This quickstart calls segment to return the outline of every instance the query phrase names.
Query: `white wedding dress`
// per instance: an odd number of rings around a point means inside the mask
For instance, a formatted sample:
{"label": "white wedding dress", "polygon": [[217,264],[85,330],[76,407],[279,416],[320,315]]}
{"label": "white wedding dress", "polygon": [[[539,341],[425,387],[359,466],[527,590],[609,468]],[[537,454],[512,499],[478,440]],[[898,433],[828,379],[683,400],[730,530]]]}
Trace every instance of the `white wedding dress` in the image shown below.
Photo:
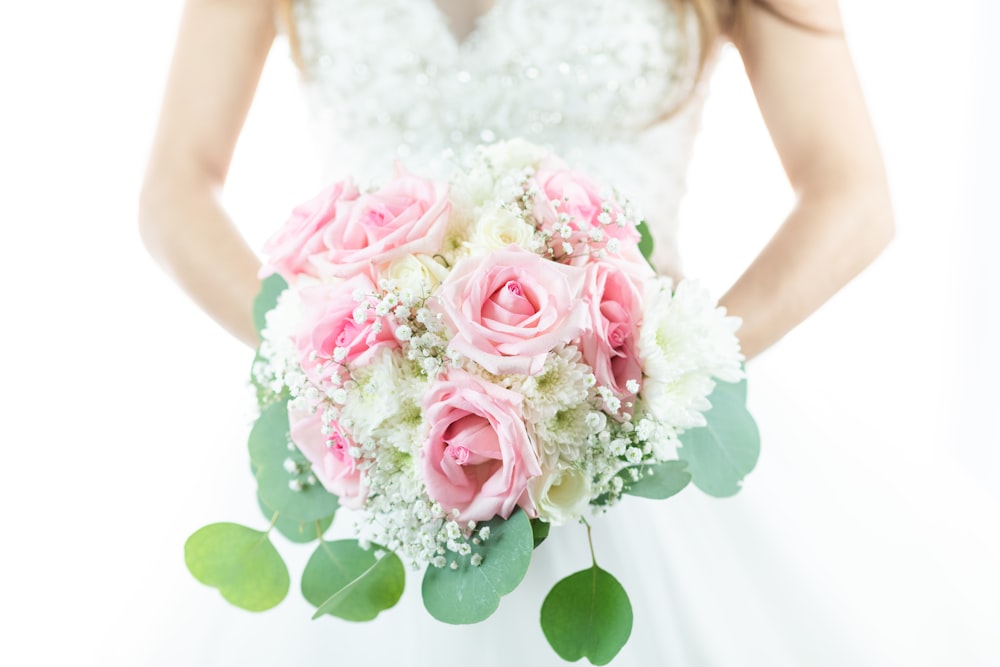
{"label": "white wedding dress", "polygon": [[[974,514],[946,516],[903,478],[892,489],[850,457],[824,448],[826,437],[809,417],[814,407],[773,381],[756,384],[750,364],[751,405],[763,430],[762,462],[735,498],[713,499],[692,488],[665,502],[630,499],[592,522],[597,561],[620,580],[632,599],[635,623],[629,643],[612,664],[638,666],[798,667],[1000,665],[1000,649],[991,633],[1000,631],[1000,591],[993,570],[1000,562],[994,527],[978,524]],[[678,208],[701,107],[702,91],[695,83],[694,26],[686,34],[667,0],[498,0],[464,41],[457,40],[434,0],[296,0],[295,13],[306,87],[320,133],[319,148],[331,159],[330,176],[382,177],[397,158],[419,172],[445,176],[458,156],[475,144],[519,136],[550,147],[574,164],[623,188],[646,214],[656,239],[656,264],[663,272],[680,273],[674,244]],[[538,550],[525,581],[488,621],[470,627],[436,623],[422,608],[419,573],[410,573],[403,601],[370,624],[353,624],[326,617],[314,622],[296,589],[278,610],[255,616],[230,608],[211,591],[205,591],[197,648],[184,652],[188,665],[511,665],[565,665],[548,646],[537,622],[543,598],[557,580],[590,565],[584,527],[574,525],[557,529]],[[294,557],[293,582],[307,556]],[[340,521],[330,534],[351,534]]]}

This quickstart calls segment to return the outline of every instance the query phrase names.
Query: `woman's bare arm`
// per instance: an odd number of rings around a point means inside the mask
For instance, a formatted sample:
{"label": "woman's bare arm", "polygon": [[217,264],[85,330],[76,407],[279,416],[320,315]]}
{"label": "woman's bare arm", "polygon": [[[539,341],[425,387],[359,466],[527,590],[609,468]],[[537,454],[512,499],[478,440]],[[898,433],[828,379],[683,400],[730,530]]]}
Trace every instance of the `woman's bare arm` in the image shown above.
{"label": "woman's bare arm", "polygon": [[739,335],[747,358],[755,356],[796,326],[870,263],[888,243],[893,233],[893,219],[882,159],[842,31],[837,0],[773,0],[774,7],[794,20],[824,29],[821,34],[796,27],[751,3],[739,34],[734,36],[763,116],[797,198],[796,207],[756,259],[722,299],[729,312],[744,319]]}
{"label": "woman's bare arm", "polygon": [[196,302],[234,336],[253,346],[257,338],[252,323],[252,301],[259,287],[257,276],[259,262],[225,213],[219,199],[240,130],[245,119],[276,30],[274,0],[187,0],[164,98],[161,114],[140,200],[140,227],[143,241],[152,254]]}

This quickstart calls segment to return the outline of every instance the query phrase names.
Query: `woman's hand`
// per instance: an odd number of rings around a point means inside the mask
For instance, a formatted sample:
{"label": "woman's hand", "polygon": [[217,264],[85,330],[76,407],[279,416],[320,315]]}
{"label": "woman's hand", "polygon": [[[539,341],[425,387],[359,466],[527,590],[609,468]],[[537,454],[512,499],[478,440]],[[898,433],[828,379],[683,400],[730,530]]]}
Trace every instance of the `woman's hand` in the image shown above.
{"label": "woman's hand", "polygon": [[796,326],[871,262],[887,244],[893,235],[893,219],[882,159],[841,28],[836,0],[772,0],[773,7],[793,21],[816,27],[815,31],[799,27],[750,2],[739,31],[732,37],[741,54],[763,116],[797,198],[796,207],[757,258],[721,300],[730,313],[744,318],[739,336],[747,359],[755,356]]}
{"label": "woman's hand", "polygon": [[219,200],[235,145],[276,32],[274,0],[187,0],[184,11],[157,130],[140,200],[140,230],[146,247],[198,304],[231,333],[248,344],[257,345],[252,320],[252,302],[258,290],[258,260],[224,212]]}

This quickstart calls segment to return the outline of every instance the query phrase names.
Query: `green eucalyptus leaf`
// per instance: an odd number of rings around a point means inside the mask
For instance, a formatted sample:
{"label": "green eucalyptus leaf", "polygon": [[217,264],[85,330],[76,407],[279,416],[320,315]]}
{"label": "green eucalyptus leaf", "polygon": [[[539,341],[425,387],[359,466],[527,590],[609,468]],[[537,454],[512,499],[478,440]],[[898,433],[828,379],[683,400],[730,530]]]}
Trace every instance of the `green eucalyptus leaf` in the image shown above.
{"label": "green eucalyptus leaf", "polygon": [[[308,481],[308,464],[295,447],[289,444],[289,422],[286,402],[272,404],[263,410],[251,430],[248,445],[252,466],[257,481],[260,500],[269,508],[280,513],[282,520],[301,523],[311,523],[324,520],[333,515],[338,507],[337,497],[329,493],[320,483]],[[301,465],[301,472],[289,472],[285,465],[288,459]]]}
{"label": "green eucalyptus leaf", "polygon": [[[518,508],[507,521],[499,518],[478,525],[477,532],[483,527],[489,526],[489,539],[473,545],[471,556],[451,556],[457,568],[428,566],[422,582],[422,594],[425,607],[433,617],[443,622],[457,625],[476,623],[486,619],[495,612],[499,605],[501,597],[513,591],[522,580],[528,568],[534,545],[532,526],[525,513]],[[477,555],[483,559],[479,565],[472,565],[472,555]]]}
{"label": "green eucalyptus leaf", "polygon": [[253,320],[255,329],[259,337],[266,324],[265,316],[267,312],[274,308],[280,295],[288,286],[287,282],[278,274],[273,274],[262,280],[261,288],[253,303]]}
{"label": "green eucalyptus leaf", "polygon": [[303,596],[318,609],[312,618],[328,614],[350,621],[369,621],[377,617],[379,613],[394,606],[399,600],[404,590],[405,574],[403,564],[396,554],[374,544],[370,549],[363,549],[357,540],[339,540],[330,542],[322,541],[309,560],[303,573],[301,585]]}
{"label": "green eucalyptus leaf", "polygon": [[286,518],[284,515],[267,506],[258,493],[258,504],[264,517],[270,522],[276,513],[278,515],[273,527],[287,539],[295,543],[308,543],[320,539],[332,523],[334,515],[312,522],[304,522]]}
{"label": "green eucalyptus leaf", "polygon": [[531,519],[533,538],[534,547],[536,548],[548,537],[550,530],[550,524],[538,518]]}
{"label": "green eucalyptus leaf", "polygon": [[746,408],[746,379],[738,383],[718,382],[709,399],[713,406],[705,414],[707,425],[686,431],[679,437],[683,445],[679,451],[679,457],[687,463],[694,485],[707,494],[718,497],[726,497],[738,493],[743,478],[753,470],[758,460],[760,449],[760,438],[756,423]]}
{"label": "green eucalyptus leaf", "polygon": [[615,657],[628,640],[632,629],[633,613],[627,593],[616,578],[596,565],[571,575],[558,582],[544,600],[541,611],[541,626],[545,637],[558,655],[566,661],[576,661],[585,656],[593,665],[605,665]]}
{"label": "green eucalyptus leaf", "polygon": [[636,229],[640,235],[638,247],[643,257],[649,262],[653,252],[654,246],[653,238],[647,222],[643,220],[637,224]]}
{"label": "green eucalyptus leaf", "polygon": [[[672,460],[656,464],[639,466],[625,470],[621,475],[625,481],[623,492],[631,495],[653,499],[665,499],[675,495],[685,488],[692,479],[692,475],[686,470],[688,462],[677,460]],[[638,475],[637,481],[631,481],[633,471]]]}
{"label": "green eucalyptus leaf", "polygon": [[224,598],[235,606],[251,611],[261,611],[272,608],[282,601],[287,594],[290,582],[287,567],[266,533],[232,523],[216,523],[201,528],[189,537],[185,545],[185,563],[192,574],[199,582],[218,589]]}
{"label": "green eucalyptus leaf", "polygon": [[277,463],[281,465],[289,450],[289,422],[287,404],[283,402],[271,405],[261,411],[251,430],[248,440],[248,447],[252,465],[256,469]]}

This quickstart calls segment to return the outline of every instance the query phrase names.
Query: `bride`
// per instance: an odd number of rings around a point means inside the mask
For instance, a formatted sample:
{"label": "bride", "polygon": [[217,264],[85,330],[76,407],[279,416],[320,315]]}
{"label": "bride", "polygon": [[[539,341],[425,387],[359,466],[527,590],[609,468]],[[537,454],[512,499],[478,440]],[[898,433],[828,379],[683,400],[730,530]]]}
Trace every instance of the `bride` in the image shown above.
{"label": "bride", "polygon": [[[738,336],[749,360],[779,340],[873,260],[892,238],[893,222],[882,161],[844,39],[836,0],[315,0],[188,0],[142,196],[141,229],[147,246],[199,305],[242,342],[256,345],[251,315],[259,262],[221,206],[218,195],[268,51],[280,30],[288,32],[332,176],[380,177],[397,158],[425,174],[447,176],[446,148],[459,156],[475,144],[520,136],[550,147],[570,162],[625,188],[646,213],[656,240],[655,264],[662,273],[681,275],[675,240],[677,213],[707,77],[722,40],[736,44],[796,198],[796,207],[721,302],[744,322]],[[613,665],[986,665],[1000,660],[988,634],[998,624],[997,591],[975,578],[977,560],[956,562],[954,556],[986,559],[991,546],[955,529],[953,521],[922,516],[914,491],[883,491],[848,457],[831,455],[834,438],[803,429],[785,429],[810,443],[773,437],[783,419],[808,406],[766,410],[789,397],[759,396],[765,456],[760,470],[739,496],[717,502],[692,490],[663,504],[635,502],[594,521],[595,547],[600,564],[620,578],[633,600],[636,621],[631,640]],[[365,626],[325,619],[311,624],[305,602],[255,618],[211,598],[191,614],[195,659],[203,664],[287,664],[302,657],[346,664],[557,664],[537,625],[541,599],[556,581],[588,564],[585,535],[571,525],[556,532],[538,551],[525,583],[483,624],[467,627],[442,626],[423,612],[413,576],[401,604]]]}

